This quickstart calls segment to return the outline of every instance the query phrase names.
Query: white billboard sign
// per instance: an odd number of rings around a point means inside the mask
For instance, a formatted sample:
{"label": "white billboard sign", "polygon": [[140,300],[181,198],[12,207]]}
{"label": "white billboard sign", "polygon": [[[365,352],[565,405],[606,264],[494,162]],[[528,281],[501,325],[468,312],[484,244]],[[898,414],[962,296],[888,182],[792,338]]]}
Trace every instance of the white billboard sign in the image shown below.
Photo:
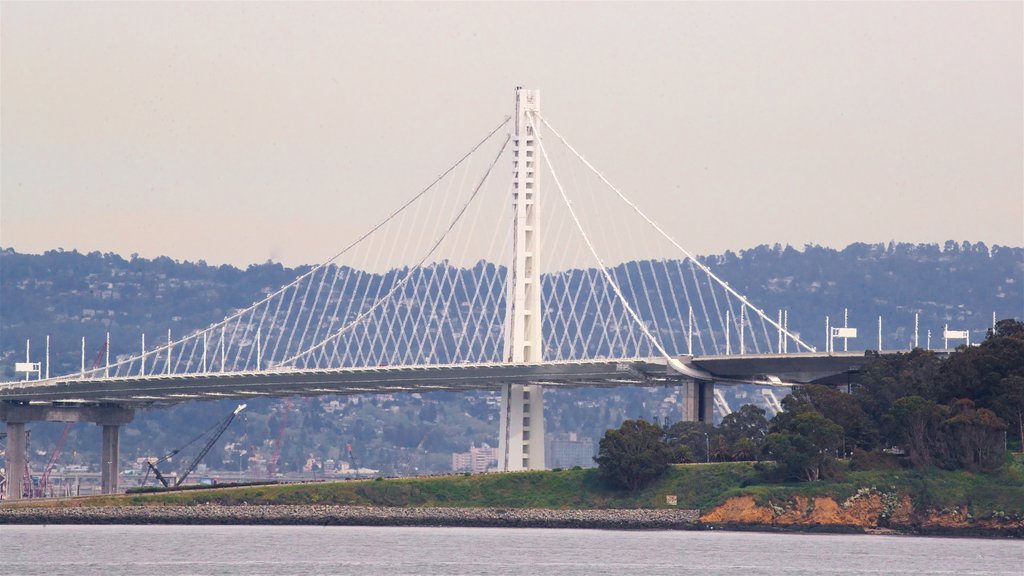
{"label": "white billboard sign", "polygon": [[833,337],[838,338],[857,338],[857,328],[837,327],[832,329],[832,333]]}

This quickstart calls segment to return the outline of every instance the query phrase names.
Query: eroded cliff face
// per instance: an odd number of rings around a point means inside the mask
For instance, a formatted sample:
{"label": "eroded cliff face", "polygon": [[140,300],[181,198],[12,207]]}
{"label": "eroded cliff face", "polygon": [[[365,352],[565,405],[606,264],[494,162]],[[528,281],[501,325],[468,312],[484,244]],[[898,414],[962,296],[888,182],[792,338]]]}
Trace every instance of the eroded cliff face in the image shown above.
{"label": "eroded cliff face", "polygon": [[925,513],[915,512],[911,498],[869,489],[864,489],[841,503],[828,496],[812,497],[796,496],[786,502],[758,505],[753,496],[735,497],[701,516],[701,522],[712,525],[826,528],[858,528],[867,531],[891,529],[908,532],[965,532],[1002,534],[1010,536],[1024,536],[1024,519],[1009,517],[991,517],[976,519],[971,517],[966,506],[937,510],[930,510]]}

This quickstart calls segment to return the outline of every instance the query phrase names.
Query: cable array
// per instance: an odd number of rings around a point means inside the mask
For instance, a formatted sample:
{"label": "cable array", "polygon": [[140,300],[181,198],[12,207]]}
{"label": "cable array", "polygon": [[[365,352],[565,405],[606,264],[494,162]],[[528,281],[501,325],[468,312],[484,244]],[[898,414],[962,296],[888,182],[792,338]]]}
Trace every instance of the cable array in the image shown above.
{"label": "cable array", "polygon": [[[142,349],[110,365],[65,376],[69,378],[111,378],[187,374],[415,366],[438,364],[502,362],[506,309],[509,300],[508,267],[512,253],[512,171],[502,169],[511,135],[499,136],[508,118],[419,192],[323,263],[304,270],[286,286],[266,290],[265,298],[209,326],[174,340],[170,334],[150,350]],[[763,354],[811,348],[713,272],[707,264],[688,251],[618,189],[538,113],[530,117],[549,184],[539,196],[540,223],[543,356],[545,361],[671,357],[679,355]]]}
{"label": "cable array", "polygon": [[[544,253],[562,258],[549,266],[566,270],[548,275],[545,287],[545,357],[553,361],[600,357],[619,358],[686,355],[759,354],[785,350],[790,342],[803,351],[814,350],[719,277],[707,265],[684,248],[581,155],[546,119],[539,115],[540,126],[536,127],[542,153],[559,194],[548,192],[544,212],[549,221],[556,220],[554,249]],[[559,178],[555,171],[555,152],[547,146],[552,140],[561,146],[560,170],[568,171],[568,178]],[[566,234],[562,221],[574,222],[577,234]],[[686,212],[683,201],[668,210]],[[663,254],[664,258],[649,258],[650,254]],[[608,264],[614,257],[619,263]]]}
{"label": "cable array", "polygon": [[175,340],[169,336],[152,349],[129,355],[113,364],[64,376],[68,378],[111,378],[182,374],[229,373],[264,370],[317,370],[350,367],[403,366],[459,362],[498,362],[503,342],[499,319],[504,315],[506,292],[506,268],[493,264],[509,251],[510,237],[498,223],[509,218],[508,189],[491,176],[508,146],[509,136],[499,137],[499,130],[510,122],[508,117],[475,146],[416,195],[322,264],[304,271],[283,287],[266,291],[266,297],[216,323]]}

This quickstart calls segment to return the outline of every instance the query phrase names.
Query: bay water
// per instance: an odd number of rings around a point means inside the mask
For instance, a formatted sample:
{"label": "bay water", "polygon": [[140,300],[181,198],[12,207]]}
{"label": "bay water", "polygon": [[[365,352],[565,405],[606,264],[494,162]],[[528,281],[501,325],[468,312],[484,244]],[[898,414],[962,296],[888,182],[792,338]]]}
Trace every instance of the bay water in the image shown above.
{"label": "bay water", "polygon": [[0,525],[0,573],[23,575],[133,576],[220,575],[513,575],[824,575],[926,574],[943,575],[1024,575],[1024,541],[1008,540],[862,535],[825,535],[707,531],[627,531],[548,529],[379,527],[221,526],[32,526]]}

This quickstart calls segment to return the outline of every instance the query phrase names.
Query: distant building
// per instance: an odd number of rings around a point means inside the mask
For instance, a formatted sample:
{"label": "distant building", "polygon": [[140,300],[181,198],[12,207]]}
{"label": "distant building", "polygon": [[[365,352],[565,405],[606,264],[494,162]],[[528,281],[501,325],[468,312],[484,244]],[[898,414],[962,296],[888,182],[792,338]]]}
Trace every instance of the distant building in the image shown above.
{"label": "distant building", "polygon": [[464,453],[452,453],[452,470],[456,472],[471,472],[475,473],[484,472],[497,466],[498,456],[497,449],[483,443],[479,448],[471,444],[469,451]]}
{"label": "distant building", "polygon": [[553,434],[548,436],[547,457],[547,468],[571,468],[577,466],[585,468],[595,466],[593,459],[595,452],[593,439],[585,437],[577,437],[577,433]]}

